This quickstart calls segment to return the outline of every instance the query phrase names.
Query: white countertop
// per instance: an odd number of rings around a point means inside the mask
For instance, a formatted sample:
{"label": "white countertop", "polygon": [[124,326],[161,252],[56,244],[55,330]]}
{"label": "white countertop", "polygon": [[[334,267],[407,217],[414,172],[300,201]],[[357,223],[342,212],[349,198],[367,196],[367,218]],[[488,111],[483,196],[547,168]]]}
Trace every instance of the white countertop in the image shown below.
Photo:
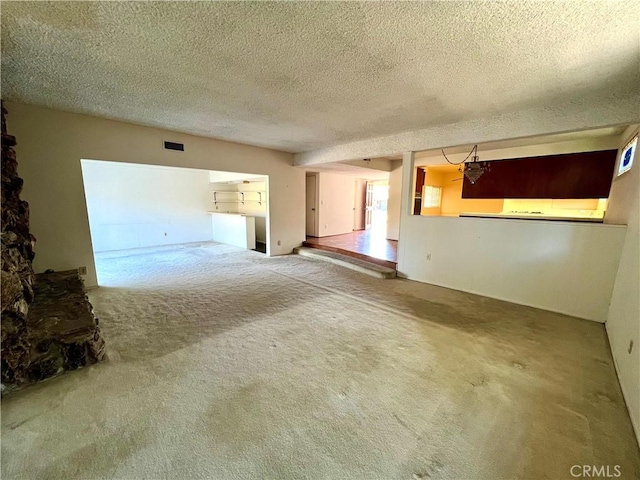
{"label": "white countertop", "polygon": [[207,211],[206,213],[214,215],[228,215],[237,216],[250,217],[253,215],[247,215],[242,213],[232,212],[225,212],[211,211]]}
{"label": "white countertop", "polygon": [[574,217],[552,216],[541,214],[513,213],[481,213],[471,212],[469,213],[462,213],[458,216],[463,217],[488,218],[494,218],[498,219],[502,218],[507,219],[530,220],[553,221],[576,222],[599,223],[603,223],[603,219],[594,217]]}

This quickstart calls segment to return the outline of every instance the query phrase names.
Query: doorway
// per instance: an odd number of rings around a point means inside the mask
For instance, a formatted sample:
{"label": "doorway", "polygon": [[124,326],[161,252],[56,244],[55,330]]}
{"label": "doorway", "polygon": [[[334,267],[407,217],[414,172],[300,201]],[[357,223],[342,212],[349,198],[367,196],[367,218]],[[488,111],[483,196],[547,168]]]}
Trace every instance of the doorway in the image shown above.
{"label": "doorway", "polygon": [[124,255],[134,255],[141,259],[141,269],[147,249],[168,251],[215,242],[268,254],[270,237],[269,227],[268,176],[261,175],[109,161],[82,159],[81,165],[88,220],[99,285],[105,285],[102,268],[112,258]]}
{"label": "doorway", "polygon": [[306,247],[327,250],[395,269],[397,257],[396,240],[387,240],[387,206],[389,195],[389,180],[367,180],[348,175],[318,172],[308,172],[306,176],[306,230],[307,238],[303,245]]}
{"label": "doorway", "polygon": [[389,193],[389,184],[387,180],[376,180],[374,181],[367,181],[366,187],[365,208],[365,230],[371,230],[372,235],[386,238],[387,224],[387,212]]}
{"label": "doorway", "polygon": [[317,207],[318,201],[318,175],[315,173],[308,173],[306,176],[306,236],[318,237],[318,211]]}

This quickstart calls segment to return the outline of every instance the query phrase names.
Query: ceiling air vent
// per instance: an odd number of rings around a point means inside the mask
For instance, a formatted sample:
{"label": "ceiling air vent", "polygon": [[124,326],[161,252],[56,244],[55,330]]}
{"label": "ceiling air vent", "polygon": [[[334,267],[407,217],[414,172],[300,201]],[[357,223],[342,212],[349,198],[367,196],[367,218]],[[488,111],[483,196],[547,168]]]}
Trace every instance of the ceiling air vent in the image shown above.
{"label": "ceiling air vent", "polygon": [[185,144],[166,141],[164,143],[164,148],[166,149],[180,151],[184,151],[184,145]]}

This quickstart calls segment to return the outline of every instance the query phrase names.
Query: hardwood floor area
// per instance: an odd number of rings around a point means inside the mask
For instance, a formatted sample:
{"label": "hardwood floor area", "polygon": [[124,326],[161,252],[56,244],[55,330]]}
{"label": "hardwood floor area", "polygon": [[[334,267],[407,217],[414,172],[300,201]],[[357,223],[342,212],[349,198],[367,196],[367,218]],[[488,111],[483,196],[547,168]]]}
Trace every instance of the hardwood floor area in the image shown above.
{"label": "hardwood floor area", "polygon": [[325,237],[307,237],[304,246],[314,248],[330,251],[357,258],[390,268],[396,268],[397,264],[397,241],[386,239],[383,231],[377,230],[361,230],[347,234]]}

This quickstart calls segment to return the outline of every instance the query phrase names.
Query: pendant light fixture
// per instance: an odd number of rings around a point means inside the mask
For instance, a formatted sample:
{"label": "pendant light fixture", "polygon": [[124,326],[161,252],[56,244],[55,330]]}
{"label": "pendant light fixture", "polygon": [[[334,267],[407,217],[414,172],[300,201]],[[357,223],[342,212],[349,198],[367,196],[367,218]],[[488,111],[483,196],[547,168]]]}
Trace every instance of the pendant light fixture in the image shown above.
{"label": "pendant light fixture", "polygon": [[[444,157],[449,164],[458,165],[459,167],[458,171],[464,175],[468,179],[471,184],[475,184],[478,179],[486,172],[490,170],[490,162],[480,161],[477,152],[477,145],[474,145],[468,155],[463,161],[458,163],[452,162],[448,159],[443,149],[441,150]],[[467,162],[470,158],[472,161]]]}

